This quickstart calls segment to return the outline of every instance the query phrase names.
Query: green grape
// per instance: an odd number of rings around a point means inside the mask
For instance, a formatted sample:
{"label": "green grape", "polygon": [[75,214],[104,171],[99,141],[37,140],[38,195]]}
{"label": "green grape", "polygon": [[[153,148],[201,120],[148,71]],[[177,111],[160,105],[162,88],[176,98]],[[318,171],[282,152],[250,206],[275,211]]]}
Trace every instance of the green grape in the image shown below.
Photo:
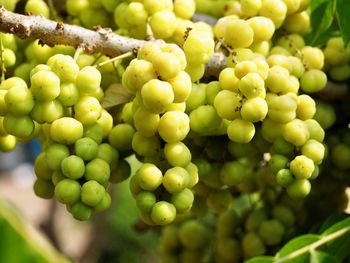
{"label": "green grape", "polygon": [[281,66],[277,65],[273,66],[269,70],[268,76],[266,80],[266,85],[268,89],[272,92],[277,93],[283,92],[288,88],[289,78],[289,71],[285,68]]}
{"label": "green grape", "polygon": [[153,164],[149,163],[144,163],[137,171],[135,177],[138,184],[141,188],[147,191],[153,191],[159,187],[162,183],[163,177],[163,175],[161,171],[158,167]]}
{"label": "green grape", "polygon": [[11,49],[5,48],[3,50],[2,56],[2,60],[4,64],[5,67],[8,68],[14,66],[16,62],[16,54]]}
{"label": "green grape", "polygon": [[286,187],[292,183],[294,179],[294,177],[292,173],[289,169],[282,169],[278,171],[275,178],[276,178],[276,182],[280,185],[284,187]]}
{"label": "green grape", "polygon": [[[122,76],[122,79],[123,87],[127,89],[130,93],[135,93],[141,89],[145,83],[149,82],[150,80],[158,78],[152,63],[146,60],[140,59],[133,59],[128,66]],[[143,52],[147,52],[142,49],[146,49],[147,48],[143,47],[138,53]]]}
{"label": "green grape", "polygon": [[108,142],[119,151],[124,151],[132,149],[132,139],[135,132],[135,130],[133,126],[129,124],[125,123],[121,123],[115,126],[114,126],[108,136]]}
{"label": "green grape", "polygon": [[174,13],[168,10],[163,10],[155,13],[151,15],[149,23],[153,33],[156,38],[163,38],[163,39],[171,37],[175,30],[176,26],[176,17]]}
{"label": "green grape", "polygon": [[64,175],[69,178],[73,179],[77,179],[81,178],[84,174],[85,170],[85,165],[83,159],[82,159],[78,156],[74,155],[70,155],[62,160],[61,163],[61,170]]}
{"label": "green grape", "polygon": [[282,205],[278,205],[274,206],[272,211],[273,217],[283,224],[284,226],[289,227],[293,226],[295,223],[296,219],[294,214],[292,210],[286,206]]}
{"label": "green grape", "polygon": [[199,180],[198,168],[197,165],[191,162],[190,162],[185,168],[189,175],[189,181],[187,187],[190,188],[194,187],[198,182]]}
{"label": "green grape", "polygon": [[60,101],[56,100],[52,100],[54,101],[36,101],[36,102],[30,114],[31,117],[37,122],[42,124],[43,123],[51,123],[56,120],[63,117],[64,115],[64,110],[63,106]]}
{"label": "green grape", "polygon": [[284,128],[283,134],[283,138],[288,142],[291,143],[296,146],[302,146],[308,140],[310,135],[307,126],[304,121],[298,119],[294,119],[286,124]]}
{"label": "green grape", "polygon": [[50,16],[50,10],[47,4],[42,0],[28,0],[25,5],[25,11],[26,13],[30,13],[36,15],[42,15],[46,18],[49,18]]}
{"label": "green grape", "polygon": [[0,89],[0,116],[4,116],[8,113],[7,106],[5,100],[5,96],[8,91],[6,90],[4,90]]}
{"label": "green grape", "polygon": [[78,121],[72,118],[68,117],[63,117],[52,122],[51,126],[50,127],[50,135],[53,140],[59,143],[64,144],[68,144],[68,145],[72,144],[83,136],[83,125]]}
{"label": "green grape", "polygon": [[38,178],[34,183],[33,188],[34,192],[38,197],[46,199],[51,199],[54,195],[54,188],[55,188],[52,182]]}
{"label": "green grape", "polygon": [[28,137],[32,135],[34,131],[35,125],[31,118],[28,116],[17,116],[10,114],[6,114],[3,120],[3,126],[7,133],[13,135],[17,137],[22,138]]}
{"label": "green grape", "polygon": [[242,119],[247,121],[254,122],[262,121],[266,116],[268,112],[268,105],[265,99],[258,97],[254,98],[252,98],[245,101],[242,106],[241,111],[241,113]]}
{"label": "green grape", "polygon": [[96,206],[96,205],[102,201],[105,195],[105,191],[104,187],[97,182],[93,180],[89,180],[82,185],[81,192],[81,201],[85,204],[92,207]]}
{"label": "green grape", "polygon": [[251,232],[257,231],[262,221],[266,220],[267,218],[267,214],[265,210],[266,209],[260,208],[257,209],[250,212],[245,222],[245,229]]}
{"label": "green grape", "polygon": [[259,10],[261,7],[261,0],[242,0],[240,1],[241,5],[241,12],[246,16],[255,16],[257,15]]}
{"label": "green grape", "polygon": [[53,172],[51,168],[50,168],[46,158],[46,154],[45,152],[41,152],[36,158],[34,164],[34,170],[35,174],[38,179],[49,180],[50,180]]}
{"label": "green grape", "polygon": [[100,86],[101,82],[101,74],[99,70],[92,66],[86,66],[79,71],[76,76],[75,83],[75,84],[78,89],[80,94],[85,94],[90,95],[94,93]]}
{"label": "green grape", "polygon": [[172,87],[174,95],[174,100],[172,100],[176,103],[185,102],[190,95],[191,94],[192,84],[190,76],[184,71],[179,71],[178,75],[173,78],[169,79],[168,80]]}
{"label": "green grape", "polygon": [[171,85],[167,82],[156,79],[152,79],[143,86],[141,90],[142,102],[146,109],[155,114],[162,113],[165,111],[165,107],[171,104],[174,100],[174,93]]}
{"label": "green grape", "polygon": [[188,73],[191,78],[191,81],[194,82],[198,81],[204,76],[205,70],[205,65],[203,64],[187,64],[186,69],[185,67],[185,72]]}
{"label": "green grape", "polygon": [[84,9],[79,13],[79,17],[83,25],[88,28],[92,28],[97,25],[99,25],[102,27],[108,27],[109,23],[109,17],[110,17],[107,11],[100,7],[95,8],[89,7]]}
{"label": "green grape", "polygon": [[165,225],[169,224],[175,220],[176,214],[176,209],[174,205],[168,202],[164,201],[159,201],[153,205],[151,212],[151,218],[154,223],[158,225]]}
{"label": "green grape", "polygon": [[[112,129],[113,127],[113,118],[111,114],[101,106],[101,114],[99,118],[98,118],[96,123],[100,126],[101,126],[103,134],[103,138],[106,138]],[[97,104],[96,106],[98,107]]]}
{"label": "green grape", "polygon": [[95,123],[97,124],[93,124],[84,126],[83,137],[88,137],[94,140],[97,144],[101,144],[103,137],[103,132],[102,128],[99,124]]}
{"label": "green grape", "polygon": [[224,40],[231,46],[235,48],[245,47],[249,47],[252,44],[254,36],[254,32],[253,29],[247,21],[239,19],[231,19],[226,22],[226,26],[224,34]]}
{"label": "green grape", "polygon": [[[254,33],[253,39],[255,43],[258,42],[269,40],[271,39],[275,31],[275,26],[273,22],[270,18],[262,16],[254,16],[250,18],[247,21],[252,29],[253,29]],[[246,2],[251,0],[245,0]]]}
{"label": "green grape", "polygon": [[198,250],[205,247],[210,241],[210,233],[209,229],[198,221],[196,220],[188,220],[181,225],[178,231],[178,236],[179,240],[184,247],[188,249],[194,250]]}
{"label": "green grape", "polygon": [[229,90],[234,92],[238,92],[238,87],[239,79],[236,77],[234,68],[228,67],[227,67],[220,72],[219,77],[219,81],[220,87],[224,90]]}
{"label": "green grape", "polygon": [[294,199],[298,199],[306,197],[310,192],[311,188],[311,184],[310,184],[309,180],[305,179],[295,179],[291,184],[287,186],[287,192],[290,197]]}
{"label": "green grape", "polygon": [[285,156],[277,154],[273,154],[271,157],[270,162],[269,160],[268,166],[270,170],[274,175],[276,174],[282,169],[286,168],[287,165],[289,161]]}
{"label": "green grape", "polygon": [[125,21],[128,25],[135,26],[141,25],[146,23],[148,15],[146,10],[145,9],[143,4],[138,2],[132,2],[130,3],[129,3],[125,11]]}
{"label": "green grape", "polygon": [[301,88],[304,92],[309,93],[314,93],[324,89],[327,83],[327,78],[326,74],[322,71],[318,69],[309,69],[301,76],[300,83]]}
{"label": "green grape", "polygon": [[99,158],[95,158],[86,164],[85,169],[84,178],[87,180],[93,180],[97,182],[102,185],[104,185],[108,182],[110,175],[110,167],[108,163],[104,160]]}
{"label": "green grape", "polygon": [[185,169],[181,167],[175,167],[168,169],[164,174],[164,176],[161,183],[162,183],[164,187],[169,193],[174,194],[178,193],[182,191],[188,186],[189,179],[189,175],[186,169]]}
{"label": "green grape", "polygon": [[[136,110],[136,111],[134,115],[134,125],[137,131],[141,133],[142,135],[147,136],[152,136],[156,134],[158,127],[160,118],[158,114],[153,113],[149,111],[142,106]],[[146,120],[148,121],[146,123],[145,119]]]}
{"label": "green grape", "polygon": [[40,70],[33,75],[32,74],[31,81],[31,85],[30,90],[35,98],[38,100],[49,101],[51,101],[58,97],[60,93],[60,80],[57,76],[57,75],[50,71],[46,70]]}
{"label": "green grape", "polygon": [[227,128],[227,134],[230,140],[231,140],[238,143],[247,143],[251,141],[254,136],[255,132],[255,127],[253,123],[251,122],[239,119],[236,119],[231,122]]}
{"label": "green grape", "polygon": [[32,109],[34,105],[34,102],[32,94],[28,88],[22,86],[16,85],[8,90],[4,97],[7,109],[9,112],[17,116],[25,115],[29,114]]}
{"label": "green grape", "polygon": [[234,70],[234,72],[235,76],[239,79],[241,79],[250,73],[256,73],[258,69],[257,68],[257,64],[252,61],[248,60],[242,60],[244,61],[240,61],[235,65]]}
{"label": "green grape", "polygon": [[110,207],[111,205],[112,200],[110,194],[106,191],[103,192],[105,193],[103,197],[103,198],[98,204],[93,207],[95,211],[100,212],[104,211]]}
{"label": "green grape", "polygon": [[312,139],[310,139],[302,146],[301,151],[302,155],[303,155],[309,158],[317,165],[321,164],[323,159],[325,155],[325,149],[324,145],[320,142],[316,140]]}
{"label": "green grape", "polygon": [[252,257],[264,255],[266,251],[266,248],[262,240],[259,236],[259,235],[254,232],[249,232],[244,235],[242,241],[242,246],[245,257],[249,258]]}
{"label": "green grape", "polygon": [[190,151],[184,143],[180,142],[176,142],[174,143],[169,143],[165,144],[164,149],[164,153],[166,158],[170,165],[175,166],[185,167],[190,163],[191,159],[191,153]]}
{"label": "green grape", "polygon": [[220,84],[219,81],[210,81],[212,82],[208,83],[206,90],[206,100],[209,105],[214,105],[214,100],[216,96],[221,90]]}
{"label": "green grape", "polygon": [[190,189],[186,188],[180,192],[173,195],[172,194],[171,201],[174,206],[175,206],[177,213],[181,214],[189,211],[191,208],[193,204],[194,200],[194,195],[192,191]]}
{"label": "green grape", "polygon": [[209,209],[210,209],[215,213],[222,213],[228,210],[233,200],[233,199],[232,195],[228,189],[219,189],[212,192],[211,191],[207,197],[206,202],[206,203]]}
{"label": "green grape", "polygon": [[230,162],[225,162],[220,171],[220,180],[226,185],[230,186],[234,186],[239,184],[242,183],[247,175],[247,167],[241,163],[237,161],[232,161]]}
{"label": "green grape", "polygon": [[79,72],[79,67],[71,56],[67,55],[60,54],[56,54],[48,59],[47,64],[51,69],[60,79],[61,83],[68,82],[75,82],[76,79]]}
{"label": "green grape", "polygon": [[67,0],[66,3],[66,9],[69,15],[74,16],[78,16],[81,11],[89,6],[89,4],[88,0]]}
{"label": "green grape", "polygon": [[154,204],[157,202],[157,199],[154,193],[153,192],[143,191],[139,193],[138,192],[136,199],[136,204],[138,208],[141,212],[148,213],[150,213]]}
{"label": "green grape", "polygon": [[17,140],[15,136],[11,135],[6,135],[4,136],[0,136],[0,151],[5,152],[9,152],[13,150],[16,146]]}
{"label": "green grape", "polygon": [[190,129],[189,120],[189,116],[184,113],[180,111],[169,111],[162,115],[159,122],[158,131],[159,134],[164,141],[168,143],[172,143],[180,141],[184,139],[187,135]]}
{"label": "green grape", "polygon": [[75,154],[81,158],[85,161],[88,161],[93,159],[97,156],[98,148],[98,144],[92,139],[88,137],[84,137],[79,139],[75,142],[74,148],[75,150]]}
{"label": "green grape", "polygon": [[79,92],[75,84],[73,83],[62,83],[60,87],[60,92],[58,98],[61,103],[66,107],[72,106],[78,101],[79,97]]}
{"label": "green grape", "polygon": [[139,155],[147,157],[154,156],[159,153],[160,147],[160,142],[158,137],[156,136],[147,137],[138,132],[135,132],[132,139],[132,149]]}
{"label": "green grape", "polygon": [[64,179],[62,180],[56,184],[55,189],[55,196],[59,202],[70,205],[75,203],[80,199],[81,193],[81,188],[80,184],[76,181],[72,179]]}
{"label": "green grape", "polygon": [[262,0],[262,5],[259,11],[259,15],[262,16],[270,18],[274,23],[277,30],[283,23],[286,17],[287,11],[287,7],[283,0]]}
{"label": "green grape", "polygon": [[203,32],[198,30],[191,30],[188,35],[183,45],[183,47],[186,57],[187,62],[190,64],[198,65],[199,64],[204,64],[208,62],[213,55],[214,53],[214,46],[215,44],[212,37],[207,34],[203,34]]}
{"label": "green grape", "polygon": [[213,103],[218,116],[219,116],[224,119],[233,120],[240,117],[240,112],[242,105],[243,98],[240,93],[235,92],[228,90],[220,90],[214,99],[214,103]]}
{"label": "green grape", "polygon": [[305,123],[307,126],[310,136],[309,140],[310,139],[314,139],[320,142],[324,141],[325,133],[323,129],[319,123],[315,120],[313,119],[309,119],[305,121]]}
{"label": "green grape", "polygon": [[75,114],[75,118],[84,125],[88,125],[94,123],[100,118],[102,110],[102,107],[97,99],[93,97],[89,96],[82,96],[84,97],[80,97],[76,104],[74,106]]}
{"label": "green grape", "polygon": [[283,239],[283,237],[285,233],[285,229],[282,223],[276,219],[272,219],[268,220],[265,220],[261,222],[258,232],[260,236],[266,245],[276,245],[281,243]]}
{"label": "green grape", "polygon": [[202,105],[206,104],[206,85],[200,84],[198,85],[193,83],[191,92],[187,100],[186,101],[186,112],[190,112]]}
{"label": "green grape", "polygon": [[334,146],[331,153],[331,159],[332,161],[335,165],[337,167],[340,169],[345,170],[350,168],[350,147],[342,143],[341,143]]}
{"label": "green grape", "polygon": [[190,129],[195,132],[201,135],[226,134],[226,128],[223,124],[223,123],[222,119],[218,116],[217,112],[213,106],[209,105],[202,105],[197,108],[190,113]]}
{"label": "green grape", "polygon": [[[274,153],[280,154],[286,156],[291,156],[294,152],[294,145],[293,145],[285,140],[281,137],[277,138],[273,141],[272,150],[273,154]],[[311,134],[310,137],[311,139]]]}
{"label": "green grape", "polygon": [[241,79],[239,82],[238,87],[239,91],[248,99],[252,98],[257,97],[265,98],[266,94],[265,86],[263,78],[257,73],[252,72],[247,74],[243,77]]}
{"label": "green grape", "polygon": [[329,74],[331,79],[341,82],[347,80],[349,77],[350,79],[350,66],[347,64],[345,64],[345,65],[333,67],[330,69]]}
{"label": "green grape", "polygon": [[74,218],[78,220],[83,221],[88,220],[91,216],[91,208],[88,206],[79,201],[71,205],[71,207],[70,210]]}
{"label": "green grape", "polygon": [[63,179],[67,179],[61,171],[62,170],[59,169],[55,170],[52,174],[51,179],[52,183],[56,186],[58,183],[59,182],[63,180]]}
{"label": "green grape", "polygon": [[333,125],[335,123],[336,119],[336,114],[332,106],[333,105],[328,104],[325,102],[321,101],[317,101],[316,106],[316,112],[314,116],[314,118],[319,124],[323,129],[327,129]]}
{"label": "green grape", "polygon": [[292,33],[304,34],[310,31],[310,17],[307,11],[303,11],[301,12],[292,14],[287,16],[284,22],[284,28],[285,28],[287,32]]}
{"label": "green grape", "polygon": [[160,11],[165,10],[173,10],[173,1],[171,0],[144,0],[144,5],[148,13],[152,15],[153,14]]}
{"label": "green grape", "polygon": [[173,4],[174,6],[174,12],[176,16],[185,19],[190,20],[194,13],[195,13],[196,5],[194,0],[175,0]]}
{"label": "green grape", "polygon": [[61,163],[63,159],[64,159],[70,155],[69,150],[70,149],[66,146],[61,144],[52,144],[45,150],[46,154],[46,156],[45,154],[47,165],[51,168],[49,169],[55,170],[59,169],[61,167]]}

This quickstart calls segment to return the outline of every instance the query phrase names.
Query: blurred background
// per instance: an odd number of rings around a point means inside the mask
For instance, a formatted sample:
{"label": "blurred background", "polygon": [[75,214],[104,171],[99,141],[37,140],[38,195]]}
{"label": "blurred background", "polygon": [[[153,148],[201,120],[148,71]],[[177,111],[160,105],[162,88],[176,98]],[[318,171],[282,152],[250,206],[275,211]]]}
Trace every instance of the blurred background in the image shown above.
{"label": "blurred background", "polygon": [[[113,199],[111,208],[102,213],[96,213],[91,221],[85,222],[76,221],[67,211],[65,207],[54,200],[45,200],[35,196],[32,188],[35,178],[33,166],[34,160],[40,150],[36,140],[26,144],[18,144],[14,151],[10,153],[0,153],[0,262],[14,263],[71,262],[93,263],[100,262],[146,262],[158,262],[157,253],[158,234],[159,228],[149,229],[138,218],[138,211],[129,190],[129,181],[116,185],[111,185],[110,192]],[[133,158],[128,159],[135,171],[137,163]]]}

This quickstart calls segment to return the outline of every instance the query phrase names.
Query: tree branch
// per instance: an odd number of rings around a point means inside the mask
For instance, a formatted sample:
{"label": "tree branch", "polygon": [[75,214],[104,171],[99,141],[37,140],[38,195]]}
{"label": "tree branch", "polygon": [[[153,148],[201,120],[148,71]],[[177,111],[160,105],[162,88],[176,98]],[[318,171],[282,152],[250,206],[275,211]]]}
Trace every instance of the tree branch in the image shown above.
{"label": "tree branch", "polygon": [[[96,27],[95,31],[81,27],[52,21],[41,16],[36,16],[32,15],[28,16],[15,13],[8,11],[3,7],[0,7],[0,31],[17,35],[18,37],[28,39],[39,39],[40,43],[52,46],[60,44],[83,48],[88,53],[101,53],[111,57],[113,57],[132,51],[136,51],[147,42],[146,41],[120,36],[112,32],[112,30],[107,28]],[[217,76],[221,69],[225,67],[226,60],[224,56],[216,53],[208,64],[207,67],[207,74]],[[154,40],[159,43],[165,43],[161,40]]]}
{"label": "tree branch", "polygon": [[78,26],[65,24],[61,22],[55,22],[40,16],[36,16],[32,15],[28,16],[15,13],[8,11],[3,7],[0,7],[0,31],[14,34],[21,38],[40,39],[41,43],[53,46],[56,44],[60,44],[72,46],[76,48],[81,47],[88,53],[101,53],[113,57],[130,51],[134,51],[140,48],[146,41],[138,40],[120,36],[113,33],[111,29],[106,29],[97,27],[95,31],[86,29]]}

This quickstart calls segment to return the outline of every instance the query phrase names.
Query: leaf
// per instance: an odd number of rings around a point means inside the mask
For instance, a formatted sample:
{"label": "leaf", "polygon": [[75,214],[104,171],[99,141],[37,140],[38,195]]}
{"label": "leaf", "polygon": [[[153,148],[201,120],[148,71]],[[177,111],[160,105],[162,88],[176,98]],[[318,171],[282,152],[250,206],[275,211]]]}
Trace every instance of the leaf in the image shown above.
{"label": "leaf", "polygon": [[[306,235],[299,236],[291,240],[280,249],[276,255],[276,259],[279,259],[286,256],[295,251],[311,244],[321,239],[319,235],[311,234],[304,234]],[[293,263],[300,263],[304,262],[307,258],[308,256],[308,252],[297,257],[293,258]]]}
{"label": "leaf", "polygon": [[105,92],[104,98],[101,103],[102,107],[105,109],[109,109],[115,106],[117,106],[125,103],[130,102],[133,96],[125,90],[121,84],[113,84],[109,86]]}
{"label": "leaf", "polygon": [[328,253],[321,251],[312,250],[310,254],[310,263],[340,263],[340,261],[332,255]]}
{"label": "leaf", "polygon": [[347,218],[335,224],[328,228],[324,231],[323,231],[322,235],[328,235],[341,229],[348,227],[350,227],[350,217],[348,216]]}
{"label": "leaf", "polygon": [[350,1],[348,0],[336,0],[336,13],[338,21],[338,23],[342,36],[344,43],[345,47],[349,44],[350,40],[350,24],[349,20],[350,8]]}
{"label": "leaf", "polygon": [[309,37],[310,38],[310,42],[314,45],[323,34],[331,27],[334,17],[334,0],[321,1],[319,0],[317,1],[313,1],[311,2],[316,2],[318,3],[312,5],[311,12],[311,26],[312,30]]}
{"label": "leaf", "polygon": [[245,263],[273,263],[274,261],[274,257],[268,256],[258,256],[260,257],[255,257],[246,261],[243,262]]}
{"label": "leaf", "polygon": [[[349,249],[350,245],[350,229],[349,232],[338,238],[328,243],[326,249],[327,252],[334,255],[340,260],[342,260],[347,257],[350,253]],[[334,224],[325,230],[323,231],[322,235],[328,235],[345,228],[350,227],[350,217],[348,216],[347,218],[335,224]]]}
{"label": "leaf", "polygon": [[335,213],[331,215],[325,220],[324,220],[318,231],[318,233],[322,233],[327,229],[339,222],[349,217],[348,216],[348,215],[344,213]]}

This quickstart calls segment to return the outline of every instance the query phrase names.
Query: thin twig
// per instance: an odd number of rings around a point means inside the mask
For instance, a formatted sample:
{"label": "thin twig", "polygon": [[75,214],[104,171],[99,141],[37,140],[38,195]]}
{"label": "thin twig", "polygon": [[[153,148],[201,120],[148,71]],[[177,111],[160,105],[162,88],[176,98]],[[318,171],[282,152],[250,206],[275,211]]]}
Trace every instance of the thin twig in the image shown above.
{"label": "thin twig", "polygon": [[131,57],[133,54],[134,53],[130,51],[130,52],[125,53],[119,56],[106,60],[94,65],[94,67],[101,67],[109,63],[115,62],[115,61],[119,60],[129,57]]}

